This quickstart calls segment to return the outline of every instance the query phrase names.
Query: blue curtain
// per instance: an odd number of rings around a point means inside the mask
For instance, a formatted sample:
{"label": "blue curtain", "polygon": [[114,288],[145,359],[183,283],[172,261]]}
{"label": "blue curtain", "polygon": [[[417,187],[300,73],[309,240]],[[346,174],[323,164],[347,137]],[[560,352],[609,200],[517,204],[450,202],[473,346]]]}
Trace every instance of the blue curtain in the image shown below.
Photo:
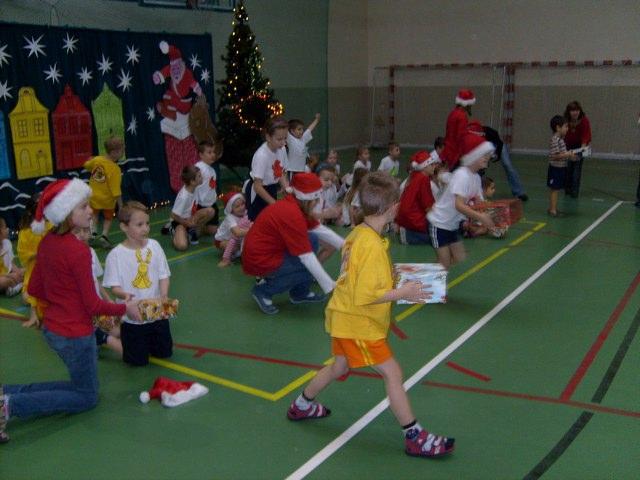
{"label": "blue curtain", "polygon": [[[188,69],[192,71],[208,100],[213,118],[214,102],[213,61],[210,35],[186,35],[57,27],[0,23],[0,111],[4,117],[4,139],[0,139],[0,146],[6,145],[6,163],[0,157],[0,185],[8,183],[0,194],[2,201],[0,216],[11,217],[15,216],[6,199],[16,192],[16,209],[20,209],[25,197],[43,188],[46,183],[37,179],[17,180],[11,136],[9,114],[17,105],[19,88],[31,86],[40,102],[48,109],[54,170],[52,177],[80,176],[86,178],[86,171],[57,171],[51,116],[68,84],[90,112],[92,103],[101,92],[105,83],[122,101],[125,131],[126,157],[137,160],[125,163],[122,168],[125,175],[130,167],[136,172],[122,184],[132,184],[128,197],[136,197],[135,192],[144,192],[147,204],[172,199],[174,195],[170,188],[159,115],[155,106],[169,87],[169,83],[155,85],[152,80],[153,74],[169,64],[169,57],[161,52],[159,45],[163,40],[179,49]],[[93,125],[93,154],[99,153],[94,120]]]}

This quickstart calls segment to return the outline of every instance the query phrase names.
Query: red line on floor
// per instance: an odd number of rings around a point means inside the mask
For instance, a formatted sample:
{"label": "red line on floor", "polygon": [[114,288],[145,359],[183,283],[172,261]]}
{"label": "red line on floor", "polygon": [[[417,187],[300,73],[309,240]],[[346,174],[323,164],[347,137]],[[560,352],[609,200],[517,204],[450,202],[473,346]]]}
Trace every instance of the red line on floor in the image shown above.
{"label": "red line on floor", "polygon": [[[428,381],[423,382],[423,384],[431,387],[438,388],[510,398],[514,398],[545,403],[566,405],[583,409],[635,418],[640,418],[640,412],[631,411],[589,403],[579,402],[567,400],[563,400],[556,398],[489,389],[461,386],[443,383]],[[175,347],[191,350],[195,350],[197,354],[209,353],[254,360],[270,363],[320,370],[325,365],[318,365],[247,354],[184,344],[174,344]],[[350,370],[343,380],[345,380],[350,376],[364,377],[369,378],[382,379],[382,375],[364,370]]]}
{"label": "red line on floor", "polygon": [[390,328],[393,333],[397,335],[400,339],[405,340],[409,338],[404,331],[400,329],[396,323],[397,322],[392,321],[390,325]]}
{"label": "red line on floor", "polygon": [[560,398],[518,393],[505,391],[455,385],[429,381],[423,382],[423,384],[430,387],[473,393],[532,401],[544,403],[557,404],[570,406],[592,411],[606,413],[635,418],[640,418],[640,411],[632,411],[616,408],[603,406],[598,404],[558,399]]}
{"label": "red line on floor", "polygon": [[483,375],[472,370],[466,368],[454,362],[449,361],[445,363],[449,367],[455,370],[472,377],[485,382],[488,382],[492,379],[490,377]]}
{"label": "red line on floor", "polygon": [[640,283],[640,271],[628,287],[623,296],[617,305],[603,328],[571,378],[559,398],[565,401],[570,399],[595,359],[605,341],[621,315],[630,299]]}

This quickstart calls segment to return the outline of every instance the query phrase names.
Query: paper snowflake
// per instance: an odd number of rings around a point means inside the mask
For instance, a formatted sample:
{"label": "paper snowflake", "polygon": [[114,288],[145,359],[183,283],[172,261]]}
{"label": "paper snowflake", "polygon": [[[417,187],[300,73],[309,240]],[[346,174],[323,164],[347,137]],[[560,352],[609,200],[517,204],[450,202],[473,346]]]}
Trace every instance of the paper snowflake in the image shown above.
{"label": "paper snowflake", "polygon": [[8,59],[12,56],[5,51],[8,46],[9,45],[2,45],[4,46],[0,46],[0,69],[4,63],[9,64],[9,60]]}
{"label": "paper snowflake", "polygon": [[101,73],[103,75],[108,72],[111,71],[111,67],[113,63],[113,62],[110,61],[109,57],[105,57],[103,53],[102,55],[102,59],[101,60],[96,62],[98,66],[98,69]]}
{"label": "paper snowflake", "polygon": [[149,107],[146,111],[146,113],[148,121],[153,121],[155,118],[155,111],[153,107]]}
{"label": "paper snowflake", "polygon": [[136,135],[137,133],[137,121],[135,117],[136,116],[132,116],[130,121],[127,127],[127,132],[131,133],[132,135]]}
{"label": "paper snowflake", "polygon": [[51,80],[53,84],[58,83],[60,78],[62,77],[62,75],[59,70],[57,66],[57,62],[52,65],[50,65],[48,70],[46,70],[42,72],[46,74],[45,80]]}
{"label": "paper snowflake", "polygon": [[139,53],[137,47],[136,49],[133,45],[131,46],[127,46],[126,63],[130,63],[135,66],[135,63],[139,62]]}
{"label": "paper snowflake", "polygon": [[78,77],[81,79],[82,83],[83,86],[87,84],[93,78],[92,75],[92,71],[88,70],[88,68],[87,67],[83,67],[80,72],[77,72]]}
{"label": "paper snowflake", "polygon": [[198,54],[192,54],[189,60],[192,70],[195,70],[196,68],[201,66],[200,63],[200,61],[197,55]]}
{"label": "paper snowflake", "polygon": [[28,43],[22,48],[29,50],[28,59],[34,54],[38,59],[38,55],[41,54],[46,57],[46,53],[44,51],[44,45],[40,44],[40,42],[44,34],[37,38],[39,39],[34,39],[32,35],[30,40],[23,36],[24,40]]}
{"label": "paper snowflake", "polygon": [[77,48],[76,44],[78,41],[78,39],[72,36],[70,38],[69,33],[67,33],[62,47],[66,52],[67,54],[72,53],[74,53]]}
{"label": "paper snowflake", "polygon": [[132,78],[129,73],[130,72],[125,72],[122,68],[118,77],[119,82],[117,86],[123,90],[125,93],[128,89],[132,87]]}
{"label": "paper snowflake", "polygon": [[14,97],[10,94],[10,89],[11,91],[13,87],[8,86],[8,81],[2,82],[0,80],[0,97],[4,100],[6,100]]}
{"label": "paper snowflake", "polygon": [[210,72],[206,68],[201,70],[200,80],[206,84],[208,84],[210,79]]}

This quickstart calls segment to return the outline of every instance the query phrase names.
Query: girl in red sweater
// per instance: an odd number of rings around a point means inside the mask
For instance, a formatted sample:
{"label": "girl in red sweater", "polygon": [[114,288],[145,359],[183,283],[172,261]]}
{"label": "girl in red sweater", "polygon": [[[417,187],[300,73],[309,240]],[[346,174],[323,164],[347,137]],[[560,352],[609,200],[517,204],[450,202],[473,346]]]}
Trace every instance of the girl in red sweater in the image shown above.
{"label": "girl in red sweater", "polygon": [[[569,129],[564,138],[567,150],[574,150],[590,146],[592,135],[590,122],[581,105],[578,101],[572,101],[565,108],[564,116],[569,125]],[[577,153],[574,160],[568,161],[567,180],[565,190],[566,194],[574,198],[579,196],[583,158],[583,153]]]}
{"label": "girl in red sweater", "polygon": [[53,230],[46,235],[39,246],[36,262],[27,292],[44,304],[44,319],[43,334],[48,344],[64,362],[69,372],[70,380],[18,385],[0,385],[0,443],[8,442],[9,438],[5,431],[6,422],[9,418],[45,415],[63,412],[74,413],[94,408],[98,401],[97,354],[93,330],[92,317],[101,314],[119,316],[126,314],[140,320],[137,301],[119,304],[104,301],[96,294],[91,269],[91,254],[88,246],[76,236],[82,228],[89,228],[93,212],[88,202],[92,190],[79,179],[52,182],[45,189],[39,201],[32,227],[34,231],[43,230],[45,219],[54,225]]}

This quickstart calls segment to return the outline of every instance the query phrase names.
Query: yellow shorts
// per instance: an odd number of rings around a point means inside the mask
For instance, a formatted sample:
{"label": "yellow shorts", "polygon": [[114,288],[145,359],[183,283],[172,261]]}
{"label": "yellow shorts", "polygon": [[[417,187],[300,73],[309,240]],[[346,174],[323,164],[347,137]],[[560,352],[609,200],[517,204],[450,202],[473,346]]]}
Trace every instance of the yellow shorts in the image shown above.
{"label": "yellow shorts", "polygon": [[332,354],[343,356],[347,359],[348,364],[350,368],[358,368],[377,365],[383,363],[393,356],[393,354],[385,338],[383,339],[370,341],[368,340],[348,339],[332,337]]}

